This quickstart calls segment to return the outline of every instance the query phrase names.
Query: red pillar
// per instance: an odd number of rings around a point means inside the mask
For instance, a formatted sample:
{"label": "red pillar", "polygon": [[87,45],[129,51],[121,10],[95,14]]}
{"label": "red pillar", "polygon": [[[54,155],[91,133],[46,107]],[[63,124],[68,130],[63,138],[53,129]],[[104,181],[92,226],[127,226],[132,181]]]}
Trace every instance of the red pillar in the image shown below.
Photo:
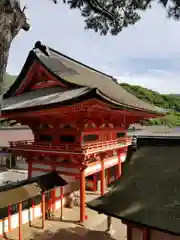
{"label": "red pillar", "polygon": [[84,169],[80,171],[80,223],[84,223],[85,217],[85,176]]}
{"label": "red pillar", "polygon": [[63,197],[64,199],[63,192],[63,187],[60,187],[60,202],[61,206],[60,204],[61,210],[61,214],[60,219],[63,220]]}
{"label": "red pillar", "polygon": [[104,162],[104,158],[102,158],[101,161],[101,172],[100,177],[101,177],[100,181],[100,185],[101,195],[104,195],[105,191],[105,173]]}
{"label": "red pillar", "polygon": [[18,213],[19,227],[19,240],[23,240],[22,233],[22,202],[18,203]]}
{"label": "red pillar", "polygon": [[35,206],[33,198],[32,201],[32,222],[35,218]]}
{"label": "red pillar", "polygon": [[[56,210],[55,206],[56,196],[56,189],[55,188],[51,190],[51,200],[52,212],[55,212]],[[52,171],[56,171],[56,159],[52,159]]]}
{"label": "red pillar", "polygon": [[121,169],[121,163],[120,154],[122,153],[118,152],[118,159],[117,172],[117,179],[120,178],[121,174],[122,174]]}
{"label": "red pillar", "polygon": [[107,184],[109,185],[111,183],[110,178],[111,180],[110,169],[111,168],[107,168],[106,170],[107,178]]}
{"label": "red pillar", "polygon": [[97,191],[97,185],[96,174],[93,174],[93,190],[94,192]]}
{"label": "red pillar", "polygon": [[150,238],[150,232],[148,228],[144,228],[143,231],[143,240],[149,240]]}
{"label": "red pillar", "polygon": [[28,178],[29,180],[32,176],[32,159],[28,159]]}
{"label": "red pillar", "polygon": [[132,240],[132,227],[129,225],[127,225],[127,240]]}
{"label": "red pillar", "polygon": [[10,233],[11,229],[11,219],[12,207],[10,206],[8,206],[8,230]]}
{"label": "red pillar", "polygon": [[46,193],[42,192],[42,229],[44,229],[45,223],[45,194]]}
{"label": "red pillar", "polygon": [[55,195],[56,193],[55,192],[55,188],[51,190],[51,200],[52,212],[55,212],[55,197],[56,199]]}

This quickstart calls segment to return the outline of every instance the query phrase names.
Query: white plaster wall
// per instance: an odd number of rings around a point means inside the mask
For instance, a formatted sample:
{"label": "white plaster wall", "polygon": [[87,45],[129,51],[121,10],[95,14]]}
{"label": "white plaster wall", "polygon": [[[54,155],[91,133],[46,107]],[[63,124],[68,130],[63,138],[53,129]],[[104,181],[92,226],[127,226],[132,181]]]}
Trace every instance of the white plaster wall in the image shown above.
{"label": "white plaster wall", "polygon": [[18,213],[14,214],[11,216],[11,228],[13,229],[19,226],[18,215]]}
{"label": "white plaster wall", "polygon": [[143,240],[143,234],[141,230],[137,228],[132,228],[132,240]]}
{"label": "white plaster wall", "polygon": [[170,235],[172,234],[165,233],[155,230],[151,230],[150,235],[150,240],[180,240],[180,236]]}
{"label": "white plaster wall", "polygon": [[[78,179],[77,181],[74,177],[70,176],[61,175],[62,178],[67,181],[68,184],[67,185],[63,187],[63,195],[66,195],[67,193],[76,192],[74,191],[79,191],[80,187],[80,184]],[[59,187],[55,189],[55,193],[56,197],[60,197],[60,189]]]}
{"label": "white plaster wall", "polygon": [[52,166],[50,165],[39,164],[33,163],[32,166],[32,168],[47,169],[46,170],[52,171]]}
{"label": "white plaster wall", "polygon": [[28,164],[23,160],[19,160],[17,161],[16,162],[16,167],[19,169],[28,170]]}
{"label": "white plaster wall", "polygon": [[[27,209],[22,212],[22,222],[23,224],[27,223],[31,220],[33,220],[33,212],[32,208],[28,209]],[[14,229],[18,227],[19,225],[18,213],[11,215],[11,228]],[[8,219],[4,219],[6,220],[0,222],[0,235],[6,232],[8,232]],[[35,212],[39,210],[39,212],[41,212],[41,210],[39,206],[39,205],[36,207],[38,210],[35,210]],[[39,217],[41,214],[38,216]]]}
{"label": "white plaster wall", "polygon": [[79,169],[75,168],[71,168],[61,167],[59,166],[55,168],[57,169],[55,170],[69,173],[79,173],[80,172]]}
{"label": "white plaster wall", "polygon": [[[51,165],[37,164],[33,163],[32,165],[32,169],[35,168],[41,169],[41,171],[37,170],[32,170],[32,177],[35,177],[40,176],[46,174],[47,174],[47,173],[52,171],[52,166]],[[43,170],[43,169],[45,169],[44,173]]]}
{"label": "white plaster wall", "polygon": [[[42,215],[41,210],[41,205],[39,204],[34,207],[34,214],[33,213],[33,209],[32,208],[24,210],[23,209],[22,216],[22,220],[23,224],[27,223],[31,220],[32,221],[33,219],[33,214],[34,216],[34,219],[40,217]],[[0,221],[0,235],[1,235],[6,232],[8,232],[8,220],[7,218],[4,220]],[[11,228],[14,229],[18,227],[19,226],[18,213],[11,215]],[[55,204],[55,210],[59,209],[61,206],[61,202],[59,199]],[[63,200],[63,205],[64,203],[64,198]]]}
{"label": "white plaster wall", "polygon": [[[28,222],[31,220],[33,220],[33,215],[34,215],[34,219],[41,216],[42,215],[41,210],[41,205],[39,204],[34,207],[34,213],[32,208],[24,210],[23,210],[22,214],[22,218],[23,224]],[[8,232],[8,220],[7,218],[4,220],[0,221],[0,235],[4,233],[4,232]],[[69,187],[72,189],[74,185],[77,185],[78,180],[75,180],[75,178],[70,176],[66,176],[62,175],[63,178],[68,182],[69,182]],[[18,214],[16,213],[11,216],[11,228],[13,229],[18,227],[19,223],[18,218]],[[32,177],[34,177],[42,175],[47,173],[47,170],[46,172],[38,171],[33,171],[32,173]],[[61,206],[61,202],[59,199],[55,204],[55,208],[56,210],[60,208]],[[60,197],[60,187],[56,188],[56,196],[59,197]],[[18,179],[22,180],[23,179],[28,177],[24,175],[26,174],[19,173],[20,175],[20,177]],[[0,180],[3,179],[3,180],[7,178],[5,178],[5,173],[8,173],[6,172],[0,174]],[[13,171],[9,171],[11,176],[11,180],[13,178],[14,180],[14,175],[12,174],[15,174]],[[49,171],[51,171],[51,166],[49,166]],[[65,199],[64,198],[63,201],[63,205],[65,201]],[[19,176],[17,172],[16,175]],[[42,170],[42,166],[40,166],[41,168]],[[17,180],[17,176],[16,176],[16,180]],[[8,179],[9,181],[9,178]]]}
{"label": "white plaster wall", "polygon": [[32,171],[32,177],[35,177],[43,175],[47,173],[47,172],[36,171]]}

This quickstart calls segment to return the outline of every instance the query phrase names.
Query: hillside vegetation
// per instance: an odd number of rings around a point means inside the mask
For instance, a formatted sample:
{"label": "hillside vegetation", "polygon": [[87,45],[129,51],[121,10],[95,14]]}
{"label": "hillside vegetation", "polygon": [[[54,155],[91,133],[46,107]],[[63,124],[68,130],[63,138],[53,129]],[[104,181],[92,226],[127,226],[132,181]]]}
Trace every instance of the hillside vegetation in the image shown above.
{"label": "hillside vegetation", "polygon": [[161,108],[168,109],[169,113],[165,117],[157,119],[150,119],[149,121],[145,122],[144,123],[152,125],[157,124],[157,125],[166,124],[170,126],[180,126],[180,95],[176,94],[161,94],[157,92],[138,86],[126,84],[127,83],[124,83],[120,85],[129,92],[131,93],[142,100],[148,102]]}
{"label": "hillside vegetation", "polygon": [[6,74],[5,79],[4,87],[4,91],[6,91],[11,85],[15,80],[16,78],[17,77],[12,75]]}
{"label": "hillside vegetation", "polygon": [[[161,108],[165,108],[171,111],[165,117],[157,119],[152,119],[143,122],[144,124],[153,125],[157,125],[166,124],[170,126],[180,126],[180,94],[171,94],[167,95],[156,92],[139,86],[131,85],[125,83],[121,84],[120,84],[123,88],[137,97],[143,100],[144,101],[148,102]],[[6,74],[6,79],[4,87],[7,90],[14,81],[16,77],[8,74]]]}

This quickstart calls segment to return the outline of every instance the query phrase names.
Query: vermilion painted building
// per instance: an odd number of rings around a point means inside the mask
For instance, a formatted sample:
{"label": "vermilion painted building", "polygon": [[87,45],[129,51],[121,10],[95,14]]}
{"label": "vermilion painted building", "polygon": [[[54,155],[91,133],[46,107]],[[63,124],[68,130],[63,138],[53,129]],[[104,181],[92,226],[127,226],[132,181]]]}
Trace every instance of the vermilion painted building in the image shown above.
{"label": "vermilion painted building", "polygon": [[[100,183],[101,196],[104,194],[106,183],[110,183],[114,174],[116,179],[121,176],[121,165],[125,160],[128,146],[131,145],[131,138],[127,137],[126,133],[129,125],[143,119],[157,117],[163,114],[155,107],[138,99],[123,89],[112,77],[85,65],[37,42],[33,50],[30,51],[26,61],[19,75],[14,83],[4,95],[2,111],[2,116],[7,119],[11,120],[15,120],[23,125],[29,126],[34,135],[34,140],[29,139],[21,141],[12,141],[9,149],[15,156],[23,156],[28,163],[28,174],[29,178],[45,174],[53,170],[58,172],[68,183],[63,192],[64,196],[75,191],[80,191],[80,221],[83,222],[85,218],[85,188],[87,182],[91,189],[97,190],[99,179]],[[54,189],[51,193],[52,208],[56,209],[56,202],[59,198],[61,194],[58,189]]]}
{"label": "vermilion painted building", "polygon": [[124,169],[123,175],[120,180],[118,180],[113,188],[105,195],[92,201],[87,204],[90,208],[106,215],[121,219],[123,223],[127,225],[127,240],[176,240],[180,239],[180,230],[179,226],[180,222],[180,180],[179,175],[180,167],[180,163],[177,159],[180,153],[179,140],[177,139],[172,141],[171,139],[164,139],[163,143],[156,138],[156,143],[157,146],[151,142],[151,146],[144,146],[137,149],[129,160]]}

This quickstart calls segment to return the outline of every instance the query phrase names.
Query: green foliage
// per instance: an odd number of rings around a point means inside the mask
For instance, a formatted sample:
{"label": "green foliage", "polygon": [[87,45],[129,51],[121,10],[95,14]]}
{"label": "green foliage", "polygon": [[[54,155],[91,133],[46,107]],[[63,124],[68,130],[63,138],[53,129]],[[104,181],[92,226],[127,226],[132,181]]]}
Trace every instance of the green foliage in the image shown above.
{"label": "green foliage", "polygon": [[11,85],[15,80],[16,78],[17,77],[12,75],[6,74],[5,77],[4,85],[3,88],[5,92]]}
{"label": "green foliage", "polygon": [[[81,11],[81,15],[85,18],[85,28],[95,30],[93,31],[98,32],[102,35],[106,35],[109,31],[112,35],[116,35],[120,32],[125,28],[134,24],[141,19],[140,14],[141,12],[151,8],[151,4],[153,3],[153,0],[111,0],[113,1],[105,0],[60,0],[65,3],[69,4],[71,9],[78,9]],[[179,21],[180,15],[180,4],[179,0],[161,0],[156,2],[160,3],[166,9],[169,17]],[[51,0],[56,4],[59,0]]]}
{"label": "green foliage", "polygon": [[175,95],[171,94],[166,94],[168,95],[163,94],[138,86],[131,85],[124,83],[120,85],[126,89],[126,90],[142,100],[148,102],[161,108],[167,109],[170,111],[169,112],[166,116],[162,118],[152,119],[145,121],[143,121],[144,124],[155,125],[160,125],[165,124],[171,126],[180,126],[180,95],[176,94]]}

